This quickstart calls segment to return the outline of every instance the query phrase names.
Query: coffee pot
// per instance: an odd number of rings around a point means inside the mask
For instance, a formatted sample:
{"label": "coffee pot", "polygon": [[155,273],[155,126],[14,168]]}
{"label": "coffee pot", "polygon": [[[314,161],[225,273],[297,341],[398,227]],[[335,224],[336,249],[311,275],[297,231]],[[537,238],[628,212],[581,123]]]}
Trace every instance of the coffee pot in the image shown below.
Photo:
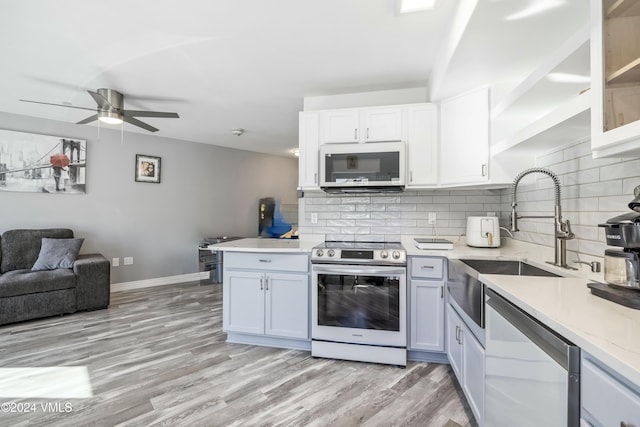
{"label": "coffee pot", "polygon": [[608,284],[620,287],[640,290],[640,186],[637,186],[634,191],[635,198],[627,206],[634,211],[611,218],[599,226],[605,228],[605,234],[607,245],[620,247],[624,249],[606,249],[604,259],[604,279]]}

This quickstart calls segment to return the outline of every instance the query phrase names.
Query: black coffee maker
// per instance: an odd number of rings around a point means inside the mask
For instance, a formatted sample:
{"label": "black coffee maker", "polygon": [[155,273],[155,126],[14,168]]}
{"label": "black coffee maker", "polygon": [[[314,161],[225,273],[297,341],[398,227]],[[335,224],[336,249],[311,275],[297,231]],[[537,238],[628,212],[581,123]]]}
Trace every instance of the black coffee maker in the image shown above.
{"label": "black coffee maker", "polygon": [[640,185],[634,189],[635,199],[630,202],[628,206],[633,212],[624,214],[614,217],[599,225],[605,229],[605,236],[608,245],[620,247],[624,249],[606,249],[604,259],[604,279],[608,284],[623,288],[640,290]]}
{"label": "black coffee maker", "polygon": [[258,237],[265,237],[266,233],[266,237],[270,237],[267,232],[267,228],[272,226],[274,218],[275,204],[275,199],[272,197],[267,197],[259,199],[259,226]]}

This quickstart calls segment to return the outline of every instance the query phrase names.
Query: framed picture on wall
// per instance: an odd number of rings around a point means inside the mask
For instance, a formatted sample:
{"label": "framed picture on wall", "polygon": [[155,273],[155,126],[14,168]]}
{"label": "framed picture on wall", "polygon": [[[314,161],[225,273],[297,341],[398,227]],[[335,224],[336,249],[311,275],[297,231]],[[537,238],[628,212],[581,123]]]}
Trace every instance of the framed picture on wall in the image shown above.
{"label": "framed picture on wall", "polygon": [[136,154],[135,171],[135,182],[160,183],[161,171],[161,158],[159,157],[139,154]]}
{"label": "framed picture on wall", "polygon": [[5,130],[0,130],[0,192],[28,192],[58,194],[84,194],[86,181],[86,141],[74,138],[27,133]]}

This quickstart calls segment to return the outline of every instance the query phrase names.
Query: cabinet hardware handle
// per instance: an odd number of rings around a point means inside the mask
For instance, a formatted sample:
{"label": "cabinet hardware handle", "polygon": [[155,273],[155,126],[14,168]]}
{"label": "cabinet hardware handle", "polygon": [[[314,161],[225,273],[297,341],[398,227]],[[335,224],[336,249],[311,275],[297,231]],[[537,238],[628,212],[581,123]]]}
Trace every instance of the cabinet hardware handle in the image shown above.
{"label": "cabinet hardware handle", "polygon": [[354,129],[354,139],[357,140],[358,138],[358,129],[356,129],[358,128]]}
{"label": "cabinet hardware handle", "polygon": [[482,175],[483,177],[487,175],[487,164],[482,164]]}
{"label": "cabinet hardware handle", "polygon": [[444,286],[442,286],[440,287],[441,291],[441,298],[444,298]]}
{"label": "cabinet hardware handle", "polygon": [[459,344],[460,343],[459,338],[459,333],[460,329],[457,325],[456,327],[456,340]]}
{"label": "cabinet hardware handle", "polygon": [[314,183],[316,183],[317,185],[318,181],[318,174],[316,173],[314,173]]}
{"label": "cabinet hardware handle", "polygon": [[269,289],[269,279],[268,275],[265,279],[265,290],[268,291]]}
{"label": "cabinet hardware handle", "polygon": [[424,269],[433,269],[436,267],[429,265],[422,265],[421,268]]}
{"label": "cabinet hardware handle", "polygon": [[260,277],[260,289],[261,291],[264,290],[264,277]]}
{"label": "cabinet hardware handle", "polygon": [[271,261],[271,259],[259,259],[259,262],[266,263],[270,263]]}
{"label": "cabinet hardware handle", "polygon": [[368,140],[370,138],[369,133],[369,129],[367,126],[366,133],[366,139]]}
{"label": "cabinet hardware handle", "polygon": [[410,182],[413,182],[413,174],[411,170],[410,173]]}

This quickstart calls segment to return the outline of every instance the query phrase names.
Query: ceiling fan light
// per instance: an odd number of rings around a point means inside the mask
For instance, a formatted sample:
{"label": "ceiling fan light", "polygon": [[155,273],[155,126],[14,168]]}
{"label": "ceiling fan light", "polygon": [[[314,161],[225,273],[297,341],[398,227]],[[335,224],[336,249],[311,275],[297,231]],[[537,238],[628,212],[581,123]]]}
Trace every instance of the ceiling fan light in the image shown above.
{"label": "ceiling fan light", "polygon": [[102,122],[108,124],[112,124],[114,125],[123,123],[123,119],[122,115],[116,112],[108,111],[99,111],[98,114],[98,119]]}

